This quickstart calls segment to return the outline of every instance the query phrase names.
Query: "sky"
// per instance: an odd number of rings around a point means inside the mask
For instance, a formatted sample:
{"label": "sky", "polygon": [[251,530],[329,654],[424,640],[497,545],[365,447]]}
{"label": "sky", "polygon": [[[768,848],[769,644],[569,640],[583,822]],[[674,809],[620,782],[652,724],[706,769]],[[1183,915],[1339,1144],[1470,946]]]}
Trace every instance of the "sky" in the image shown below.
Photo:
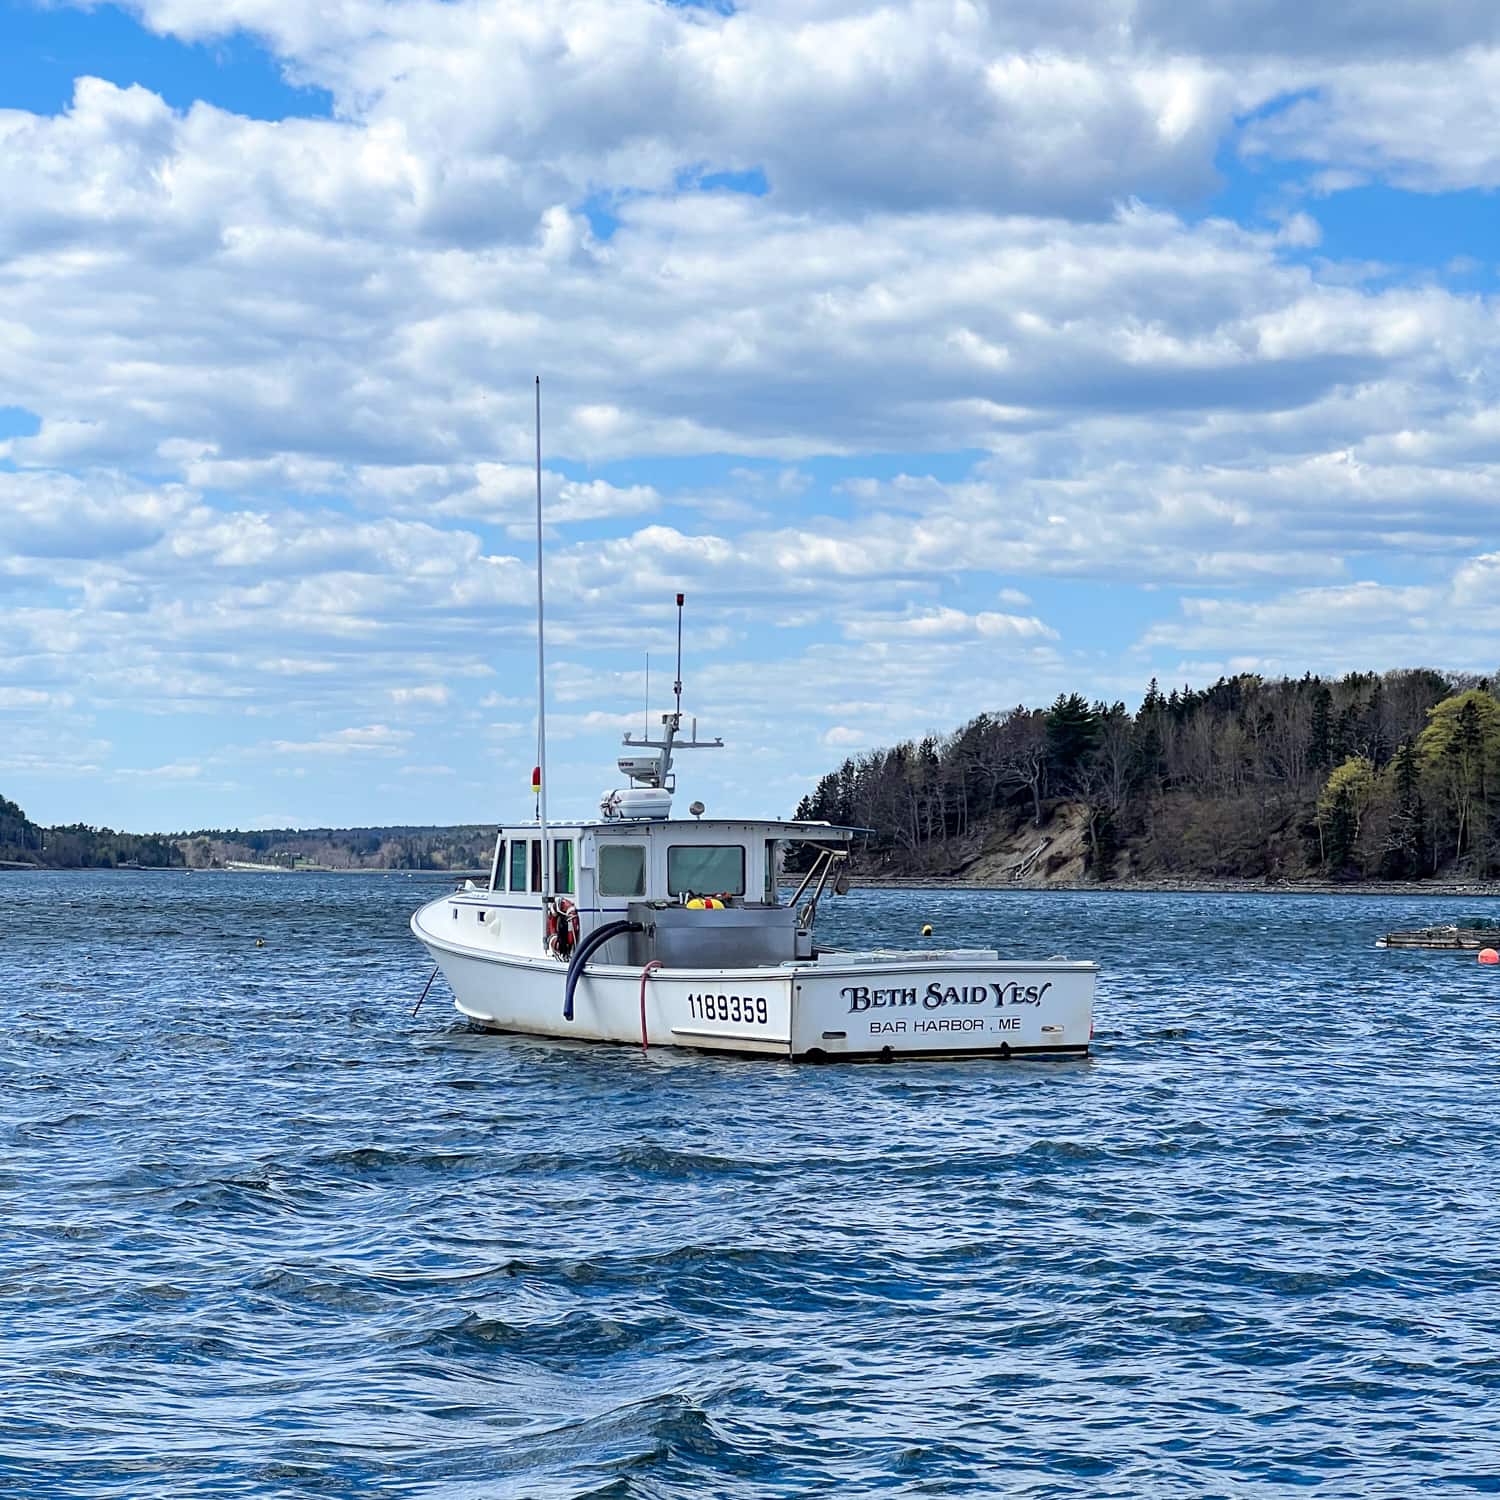
{"label": "sky", "polygon": [[550,813],[586,817],[612,785],[619,733],[653,715],[669,707],[674,592],[687,594],[684,708],[728,746],[681,759],[682,790],[719,815],[780,816],[844,756],[1069,690],[1136,705],[1148,683],[1207,685],[1223,673],[1500,667],[1500,396],[1497,366],[1500,9],[1490,0],[1371,0],[1355,8],[1284,0],[772,0],[692,5],[653,0],[0,0],[0,790],[37,819],[150,830],[488,821],[529,816],[535,729],[533,378],[542,378]]}

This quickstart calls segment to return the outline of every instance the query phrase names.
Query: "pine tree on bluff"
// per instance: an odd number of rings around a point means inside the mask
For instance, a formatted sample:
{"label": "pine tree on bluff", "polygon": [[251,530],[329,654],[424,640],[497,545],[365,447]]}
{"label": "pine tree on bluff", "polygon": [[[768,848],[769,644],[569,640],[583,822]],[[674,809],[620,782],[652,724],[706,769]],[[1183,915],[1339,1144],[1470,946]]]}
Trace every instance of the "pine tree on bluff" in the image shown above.
{"label": "pine tree on bluff", "polygon": [[1047,714],[1045,724],[1048,767],[1059,786],[1072,785],[1080,768],[1097,743],[1100,735],[1100,714],[1083,696],[1075,692],[1069,695],[1060,694]]}
{"label": "pine tree on bluff", "polygon": [[1153,676],[1134,722],[1134,744],[1135,780],[1152,792],[1160,785],[1165,773],[1163,759],[1164,751],[1163,723],[1166,715],[1166,700],[1160,691],[1157,680]]}
{"label": "pine tree on bluff", "polygon": [[1383,879],[1412,879],[1428,873],[1429,853],[1426,832],[1426,809],[1421,790],[1420,769],[1413,741],[1409,736],[1401,745],[1388,771],[1392,789],[1392,803],[1385,840],[1381,852],[1380,874]]}

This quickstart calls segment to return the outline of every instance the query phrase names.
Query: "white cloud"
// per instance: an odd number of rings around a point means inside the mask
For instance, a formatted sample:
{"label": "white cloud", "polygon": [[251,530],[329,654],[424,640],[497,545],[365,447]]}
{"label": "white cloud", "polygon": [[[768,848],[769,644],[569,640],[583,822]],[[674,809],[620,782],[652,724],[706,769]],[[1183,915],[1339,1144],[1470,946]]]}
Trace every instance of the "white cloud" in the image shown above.
{"label": "white cloud", "polygon": [[81,477],[57,473],[7,472],[0,468],[0,547],[14,556],[40,560],[83,559],[132,554],[162,541],[193,509],[192,493],[179,487],[151,488],[116,476]]}
{"label": "white cloud", "polygon": [[[194,39],[242,25],[260,33],[292,63],[296,76],[332,90],[341,114],[390,134],[364,178],[371,187],[400,182],[425,227],[472,236],[505,228],[494,207],[517,197],[558,201],[594,182],[659,191],[708,164],[734,169],[762,167],[779,192],[793,202],[978,203],[993,209],[1107,213],[1122,180],[1167,193],[1195,189],[1211,179],[1212,144],[1233,103],[1227,78],[1186,58],[1057,51],[1036,14],[1011,17],[971,5],[893,4],[876,8],[748,6],[729,15],[638,0],[562,0],[528,11],[485,3],[351,3],[335,11],[248,0],[213,6],[193,0],[147,0],[138,7],[151,25]],[[422,157],[439,150],[451,159],[449,171],[423,175]]]}
{"label": "white cloud", "polygon": [[870,744],[869,735],[858,729],[843,725],[835,725],[826,730],[821,738],[824,745],[832,749],[842,749],[859,746],[864,746]]}
{"label": "white cloud", "polygon": [[419,686],[391,688],[388,693],[393,703],[399,706],[411,705],[440,707],[447,704],[451,693],[445,684],[424,684]]}
{"label": "white cloud", "polygon": [[1500,655],[1495,644],[1500,627],[1500,552],[1466,558],[1445,576],[1425,584],[1390,584],[1367,580],[1335,586],[1292,590],[1257,600],[1192,597],[1181,599],[1178,618],[1155,623],[1140,638],[1143,650],[1170,648],[1208,657],[1248,648],[1266,672],[1338,671],[1424,664],[1467,670],[1492,672]]}
{"label": "white cloud", "polygon": [[1238,58],[1243,57],[1337,61],[1363,57],[1385,57],[1396,61],[1464,48],[1472,44],[1500,40],[1500,17],[1486,0],[1446,0],[1436,7],[1419,0],[1383,0],[1354,7],[1306,5],[1302,0],[1200,0],[1188,7],[1171,0],[1135,0],[1124,4],[1103,4],[1094,10],[1095,17],[1128,17],[1132,29],[1141,40],[1171,48]]}
{"label": "white cloud", "polygon": [[313,740],[301,742],[270,741],[270,749],[283,754],[341,755],[370,753],[383,754],[399,754],[412,736],[410,732],[379,724],[333,731]]}
{"label": "white cloud", "polygon": [[901,616],[871,616],[846,620],[844,627],[845,634],[856,640],[924,640],[970,636],[1023,639],[1057,639],[1057,632],[1033,616],[1021,616],[989,611],[972,614],[947,606],[910,611]]}
{"label": "white cloud", "polygon": [[[730,13],[637,0],[554,0],[535,8],[426,0],[138,0],[148,24],[192,41],[251,29],[293,80],[331,91],[333,118],[261,122],[88,78],[58,116],[0,111],[1,405],[37,415],[37,432],[0,441],[0,707],[36,732],[12,763],[38,767],[50,746],[104,744],[86,763],[154,766],[154,747],[108,745],[141,712],[224,720],[228,753],[305,759],[310,799],[346,791],[318,766],[411,748],[402,731],[362,722],[380,702],[413,724],[446,717],[481,741],[529,736],[533,373],[544,379],[552,704],[581,758],[636,719],[643,648],[668,672],[673,591],[690,594],[690,692],[745,746],[795,720],[797,744],[771,766],[727,750],[703,776],[758,797],[808,774],[806,751],[946,729],[979,708],[1142,675],[1153,664],[1312,658],[1379,666],[1438,650],[1445,611],[1487,621],[1500,408],[1493,367],[1497,309],[1483,272],[1457,262],[1423,280],[1380,265],[1381,242],[1335,260],[1318,195],[1370,180],[1433,190],[1495,185],[1496,10],[1470,2],[1320,8],[1278,0],[1021,0],[1003,7],[921,0],[750,0]],[[1234,152],[1285,164],[1245,224],[1196,213]],[[706,186],[718,172],[761,174],[764,197]],[[1467,661],[1486,649],[1475,622],[1451,646]],[[454,783],[492,774],[457,748]],[[244,750],[245,717],[279,737]]]}
{"label": "white cloud", "polygon": [[[1495,101],[1500,84],[1500,46],[1476,46],[1454,55],[1335,66],[1320,80],[1320,86],[1251,123],[1243,146],[1248,154],[1309,162],[1332,170],[1322,184],[1326,188],[1368,177],[1426,193],[1500,186],[1500,108]],[[1487,27],[1491,43],[1498,41],[1492,8]],[[1427,15],[1439,17],[1442,8],[1432,7]]]}
{"label": "white cloud", "polygon": [[56,693],[34,688],[11,686],[0,684],[0,709],[8,711],[65,708],[72,706],[73,700],[70,695]]}
{"label": "white cloud", "polygon": [[139,778],[167,782],[179,782],[196,780],[204,774],[204,766],[191,762],[176,762],[148,768],[120,767],[115,774],[125,778]]}

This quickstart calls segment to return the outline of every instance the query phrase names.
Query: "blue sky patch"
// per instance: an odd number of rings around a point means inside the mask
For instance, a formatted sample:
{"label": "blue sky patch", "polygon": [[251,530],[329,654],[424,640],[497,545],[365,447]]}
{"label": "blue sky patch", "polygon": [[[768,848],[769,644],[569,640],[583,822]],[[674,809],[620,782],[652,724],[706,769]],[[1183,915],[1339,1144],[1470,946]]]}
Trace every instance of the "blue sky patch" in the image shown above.
{"label": "blue sky patch", "polygon": [[759,166],[741,171],[717,171],[705,173],[697,179],[696,186],[703,191],[725,191],[759,197],[765,196],[769,191],[769,184],[765,172]]}
{"label": "blue sky patch", "polygon": [[1449,268],[1455,260],[1468,260],[1491,275],[1500,252],[1495,238],[1500,205],[1493,193],[1476,190],[1452,193],[1417,193],[1377,184],[1349,189],[1321,199],[1309,199],[1304,209],[1318,222],[1323,233],[1319,253],[1337,261],[1368,256],[1389,264],[1428,270]]}
{"label": "blue sky patch", "polygon": [[49,115],[64,112],[71,101],[76,77],[97,76],[124,88],[137,83],[162,97],[172,108],[183,111],[199,100],[240,115],[266,120],[295,116],[330,116],[332,99],[325,91],[288,84],[274,56],[244,33],[197,45],[153,33],[124,11],[107,4],[86,12],[67,7],[43,9],[30,0],[0,0],[0,106]]}
{"label": "blue sky patch", "polygon": [[1500,203],[1493,192],[1480,189],[1428,193],[1375,182],[1327,193],[1312,189],[1320,168],[1301,161],[1289,162],[1262,156],[1242,157],[1231,139],[1219,150],[1215,164],[1221,176],[1221,189],[1185,216],[1193,223],[1208,218],[1226,218],[1253,229],[1274,229],[1293,213],[1304,213],[1318,224],[1321,236],[1316,246],[1288,246],[1284,253],[1289,259],[1377,264],[1398,278],[1416,273],[1472,274],[1482,268],[1492,271],[1500,255],[1496,250],[1496,225],[1500,218]]}
{"label": "blue sky patch", "polygon": [[20,407],[12,406],[0,406],[0,440],[35,436],[40,429],[40,419],[34,414]]}

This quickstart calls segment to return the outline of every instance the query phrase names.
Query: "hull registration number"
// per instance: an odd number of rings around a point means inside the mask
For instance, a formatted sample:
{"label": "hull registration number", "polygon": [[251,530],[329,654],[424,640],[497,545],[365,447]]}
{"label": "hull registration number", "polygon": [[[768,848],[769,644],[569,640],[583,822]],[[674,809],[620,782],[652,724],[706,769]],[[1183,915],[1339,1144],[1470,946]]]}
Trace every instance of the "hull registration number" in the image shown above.
{"label": "hull registration number", "polygon": [[687,997],[690,1016],[696,1019],[713,1020],[735,1023],[765,1025],[768,1021],[768,1003],[765,998],[730,994],[690,993]]}

